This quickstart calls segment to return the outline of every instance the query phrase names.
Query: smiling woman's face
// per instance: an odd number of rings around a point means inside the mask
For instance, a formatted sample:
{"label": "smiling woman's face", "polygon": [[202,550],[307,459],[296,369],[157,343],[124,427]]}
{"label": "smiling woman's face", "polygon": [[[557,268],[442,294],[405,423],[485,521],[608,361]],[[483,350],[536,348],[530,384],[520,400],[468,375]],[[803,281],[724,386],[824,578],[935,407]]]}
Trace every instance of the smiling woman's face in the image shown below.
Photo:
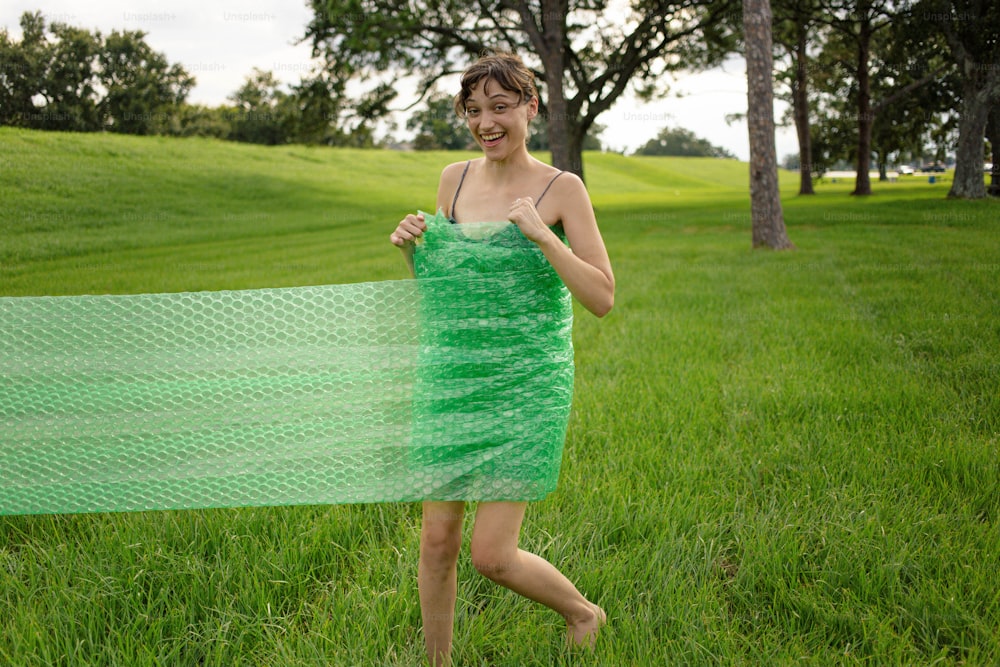
{"label": "smiling woman's face", "polygon": [[488,158],[498,160],[503,159],[513,151],[524,148],[527,136],[528,121],[537,114],[537,98],[532,98],[522,104],[518,93],[504,89],[495,81],[485,77],[474,85],[465,105],[465,113],[468,126],[475,140],[482,148]]}

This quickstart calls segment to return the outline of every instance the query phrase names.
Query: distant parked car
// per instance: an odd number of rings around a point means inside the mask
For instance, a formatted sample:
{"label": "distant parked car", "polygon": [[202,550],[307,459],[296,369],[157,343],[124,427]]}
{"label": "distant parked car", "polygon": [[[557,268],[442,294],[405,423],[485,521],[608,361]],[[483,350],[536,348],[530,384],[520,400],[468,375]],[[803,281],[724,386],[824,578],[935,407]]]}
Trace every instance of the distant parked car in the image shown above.
{"label": "distant parked car", "polygon": [[941,173],[946,171],[946,166],[939,164],[934,164],[923,167],[923,172],[932,172]]}
{"label": "distant parked car", "polygon": [[908,165],[903,165],[897,168],[898,174],[905,175],[914,175],[914,169]]}
{"label": "distant parked car", "polygon": [[985,163],[984,166],[984,172],[988,173],[992,172],[993,167],[993,163]]}

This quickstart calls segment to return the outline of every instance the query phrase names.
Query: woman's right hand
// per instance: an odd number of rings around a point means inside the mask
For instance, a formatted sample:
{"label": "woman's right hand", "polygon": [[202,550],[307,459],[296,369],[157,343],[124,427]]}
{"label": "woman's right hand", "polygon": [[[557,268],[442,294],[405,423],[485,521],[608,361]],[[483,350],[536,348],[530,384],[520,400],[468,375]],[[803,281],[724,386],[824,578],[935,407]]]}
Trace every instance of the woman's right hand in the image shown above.
{"label": "woman's right hand", "polygon": [[390,241],[397,247],[404,248],[408,245],[414,244],[417,240],[425,232],[427,228],[422,214],[409,214],[399,223],[396,229],[390,236]]}

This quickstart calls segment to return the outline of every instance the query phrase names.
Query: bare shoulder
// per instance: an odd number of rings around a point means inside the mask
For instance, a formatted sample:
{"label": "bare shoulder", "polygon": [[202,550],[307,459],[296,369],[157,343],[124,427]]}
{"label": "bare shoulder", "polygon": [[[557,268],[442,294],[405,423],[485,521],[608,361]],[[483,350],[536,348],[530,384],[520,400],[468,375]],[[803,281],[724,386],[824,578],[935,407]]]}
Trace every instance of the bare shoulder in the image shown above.
{"label": "bare shoulder", "polygon": [[589,201],[589,195],[582,179],[575,173],[568,171],[562,171],[553,184],[553,189],[560,195],[578,196],[582,194],[586,195]]}
{"label": "bare shoulder", "polygon": [[441,185],[449,185],[456,186],[468,164],[468,161],[462,161],[449,164],[442,170],[440,180]]}
{"label": "bare shoulder", "polygon": [[582,220],[589,223],[593,217],[593,210],[588,191],[582,179],[574,173],[566,171],[559,175],[552,184],[549,196],[558,207],[560,218],[564,224]]}
{"label": "bare shoulder", "polygon": [[437,208],[444,210],[447,215],[451,215],[450,207],[452,199],[462,175],[468,163],[467,161],[462,161],[449,164],[442,170],[439,182],[437,197]]}
{"label": "bare shoulder", "polygon": [[610,275],[610,264],[591,200],[585,184],[579,176],[571,172],[565,172],[552,184],[553,205],[558,207],[558,216],[569,243],[575,254]]}
{"label": "bare shoulder", "polygon": [[466,167],[469,161],[452,162],[444,167],[441,174],[442,178],[448,177],[458,179]]}
{"label": "bare shoulder", "polygon": [[532,157],[532,168],[531,166],[532,179],[538,179],[546,183],[559,176],[557,180],[562,180],[568,172],[561,170],[550,164],[541,161],[536,158]]}

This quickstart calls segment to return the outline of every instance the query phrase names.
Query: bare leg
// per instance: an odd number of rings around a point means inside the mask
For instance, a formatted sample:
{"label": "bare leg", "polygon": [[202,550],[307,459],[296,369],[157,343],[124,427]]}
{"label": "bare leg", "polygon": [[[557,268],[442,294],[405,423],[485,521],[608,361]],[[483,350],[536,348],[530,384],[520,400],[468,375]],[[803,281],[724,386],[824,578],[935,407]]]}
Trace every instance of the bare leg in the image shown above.
{"label": "bare leg", "polygon": [[562,573],[546,560],[518,548],[518,538],[527,504],[523,502],[491,502],[478,504],[471,546],[473,564],[480,573],[494,581],[532,600],[545,605],[561,614],[567,622],[567,638],[570,644],[592,646],[599,628],[606,620],[606,615],[600,607],[588,601]]}
{"label": "bare leg", "polygon": [[418,567],[418,584],[426,649],[430,664],[435,667],[442,667],[452,664],[450,659],[457,589],[457,562],[462,539],[463,502],[438,502],[428,501],[423,503],[423,521],[421,531],[420,557]]}

